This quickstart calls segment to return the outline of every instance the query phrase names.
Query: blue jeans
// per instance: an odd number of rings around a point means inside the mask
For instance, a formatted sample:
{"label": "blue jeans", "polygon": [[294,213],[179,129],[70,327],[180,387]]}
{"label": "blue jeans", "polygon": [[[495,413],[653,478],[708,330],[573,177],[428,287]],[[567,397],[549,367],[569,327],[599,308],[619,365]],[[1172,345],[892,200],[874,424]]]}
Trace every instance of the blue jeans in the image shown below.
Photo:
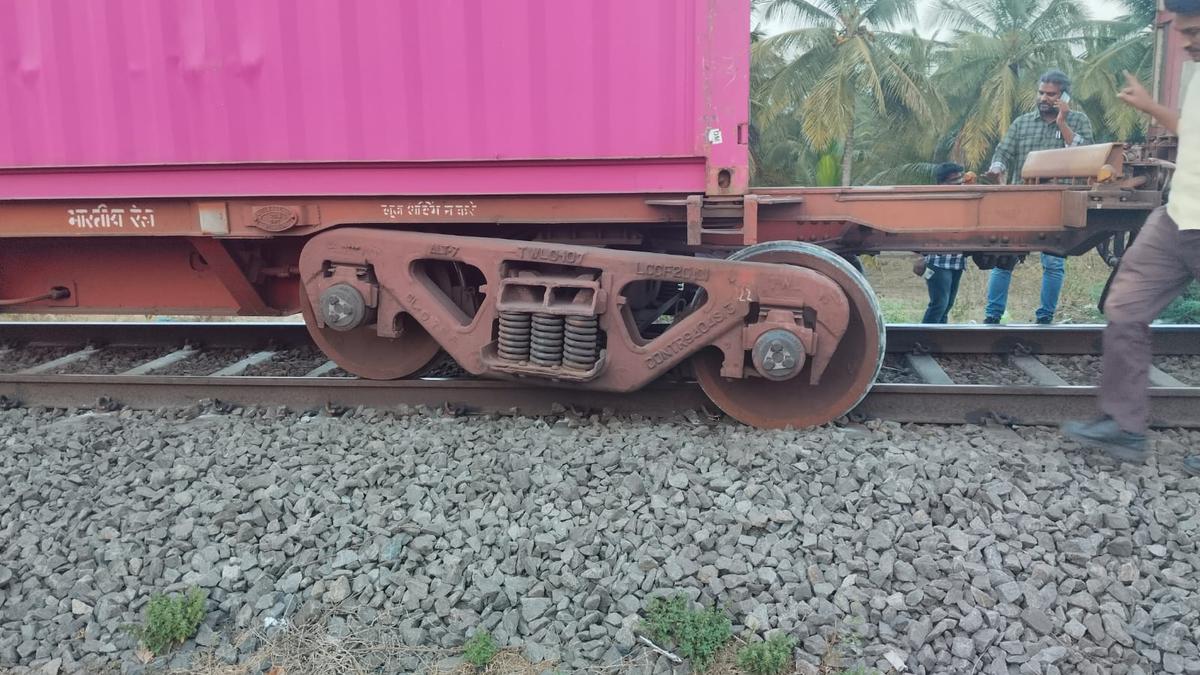
{"label": "blue jeans", "polygon": [[954,304],[963,270],[951,270],[929,265],[928,270],[932,272],[932,276],[926,280],[929,297],[929,303],[922,322],[928,324],[947,323],[948,313]]}
{"label": "blue jeans", "polygon": [[[1036,320],[1052,321],[1055,314],[1063,282],[1065,263],[1065,258],[1043,253],[1041,259],[1043,274],[1040,302],[1040,306],[1036,311]],[[998,268],[993,268],[989,278],[985,316],[989,318],[1000,319],[1005,311],[1012,272]]]}

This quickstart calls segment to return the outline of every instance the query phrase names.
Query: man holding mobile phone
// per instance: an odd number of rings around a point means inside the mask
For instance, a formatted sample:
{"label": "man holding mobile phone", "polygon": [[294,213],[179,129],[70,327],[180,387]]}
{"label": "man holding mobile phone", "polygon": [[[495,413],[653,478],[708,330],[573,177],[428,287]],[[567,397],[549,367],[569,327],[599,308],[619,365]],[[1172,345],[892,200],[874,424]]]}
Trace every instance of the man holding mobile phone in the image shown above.
{"label": "man holding mobile phone", "polygon": [[[1070,110],[1070,80],[1061,70],[1049,70],[1040,77],[1037,98],[1037,109],[1016,118],[997,147],[987,177],[1000,182],[1007,173],[1008,183],[1019,182],[1023,165],[1029,152],[1092,144],[1093,132],[1090,120],[1084,113]],[[1036,312],[1035,321],[1040,324],[1051,324],[1055,314],[1064,276],[1065,262],[1064,258],[1042,253],[1043,278],[1040,305]],[[992,270],[989,281],[984,323],[998,324],[1005,311],[1012,272],[998,267]]]}

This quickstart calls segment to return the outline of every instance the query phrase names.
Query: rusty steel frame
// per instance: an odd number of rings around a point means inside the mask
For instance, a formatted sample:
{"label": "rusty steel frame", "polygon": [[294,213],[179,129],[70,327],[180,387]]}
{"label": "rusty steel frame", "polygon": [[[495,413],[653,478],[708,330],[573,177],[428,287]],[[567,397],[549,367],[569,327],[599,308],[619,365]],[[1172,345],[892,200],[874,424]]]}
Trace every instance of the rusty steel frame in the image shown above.
{"label": "rusty steel frame", "polygon": [[[1139,228],[1149,211],[1160,205],[1161,195],[1153,191],[1123,190],[1102,186],[1082,190],[1056,185],[1002,186],[971,186],[896,188],[816,189],[805,191],[803,204],[781,203],[765,211],[760,203],[756,232],[761,240],[788,239],[813,242],[835,250],[850,252],[902,251],[1016,253],[1045,252],[1063,255],[1080,255],[1114,234]],[[737,232],[725,235],[713,231],[709,238],[737,247]],[[788,196],[788,191],[763,190],[763,196]]]}
{"label": "rusty steel frame", "polygon": [[[190,237],[251,238],[310,236],[323,230],[346,225],[394,225],[402,228],[429,227],[452,231],[463,226],[498,226],[506,229],[517,225],[614,224],[701,226],[703,234],[746,233],[742,228],[747,219],[758,226],[758,239],[771,240],[761,229],[763,221],[787,221],[793,224],[840,222],[891,233],[941,234],[956,230],[1024,233],[1086,226],[1089,191],[1064,185],[991,185],[826,188],[760,188],[738,197],[632,195],[567,195],[551,197],[469,195],[458,197],[318,197],[275,199],[269,198],[110,200],[102,204],[87,202],[0,201],[0,238],[59,237]],[[1153,202],[1147,195],[1128,192],[1126,203],[1145,210]]]}
{"label": "rusty steel frame", "polygon": [[758,242],[784,240],[812,242],[841,252],[924,251],[1082,253],[1114,234],[1136,229],[1160,199],[1159,193],[1106,186],[1021,185],[1017,186],[917,186],[878,188],[799,188],[757,189],[742,197],[615,195],[408,197],[270,199],[266,198],[111,200],[104,204],[77,202],[0,201],[0,299],[38,297],[57,285],[72,290],[69,298],[29,303],[24,311],[249,315],[291,314],[299,310],[296,265],[302,244],[317,233],[350,225],[555,242],[624,246],[686,254],[702,248],[731,250]]}

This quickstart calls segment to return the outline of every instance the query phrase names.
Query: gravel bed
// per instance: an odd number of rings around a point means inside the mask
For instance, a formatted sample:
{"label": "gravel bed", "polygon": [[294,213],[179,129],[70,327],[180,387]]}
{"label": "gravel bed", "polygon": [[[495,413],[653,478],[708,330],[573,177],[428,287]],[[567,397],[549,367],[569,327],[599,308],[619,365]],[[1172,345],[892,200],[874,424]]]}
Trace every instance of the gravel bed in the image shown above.
{"label": "gravel bed", "polygon": [[154,372],[153,375],[174,376],[206,376],[225,368],[254,353],[254,350],[242,349],[210,349],[201,351],[164,369]]}
{"label": "gravel bed", "polygon": [[[1011,385],[1032,384],[1032,380],[1022,371],[1009,363],[1007,357],[1000,355],[936,355],[935,359],[955,384],[976,384]],[[883,383],[920,384],[924,382],[909,366],[904,356],[897,354],[890,354],[886,356],[877,381]]]}
{"label": "gravel bed", "polygon": [[273,358],[263,363],[252,366],[243,373],[247,376],[265,376],[288,377],[303,376],[330,360],[317,347],[308,347],[303,349],[278,352]]}
{"label": "gravel bed", "polygon": [[428,364],[423,368],[413,375],[424,378],[455,378],[472,377],[448,354],[442,351]]}
{"label": "gravel bed", "polygon": [[[912,674],[1200,673],[1200,552],[1200,479],[1184,477],[1179,462],[1187,447],[1200,448],[1200,432],[1155,433],[1156,457],[1143,467],[1118,467],[1042,428],[900,426],[894,422],[771,433],[734,425],[649,422],[636,417],[540,419],[353,412],[341,418],[264,410],[85,413],[19,409],[0,414],[0,668],[58,666],[64,672],[145,671],[123,626],[137,622],[151,593],[201,586],[209,595],[206,624],[180,651],[150,664],[183,667],[204,652],[230,663],[251,659],[258,637],[238,644],[231,637],[286,621],[295,625],[321,618],[332,641],[368,625],[412,646],[452,648],[481,627],[534,662],[558,661],[562,673],[648,656],[632,632],[649,597],[676,592],[727,609],[744,638],[781,632],[797,637],[798,672],[809,674],[835,642],[845,664],[890,672],[886,654],[904,661]],[[377,672],[414,672],[422,662],[415,656],[398,656]],[[670,671],[659,657],[653,672]],[[859,639],[842,639],[851,625]]]}
{"label": "gravel bed", "polygon": [[906,360],[900,355],[887,354],[877,378],[876,383],[901,384],[918,384],[923,381],[909,367]]}
{"label": "gravel bed", "polygon": [[1153,363],[1160,369],[1176,378],[1185,384],[1195,386],[1200,386],[1200,358],[1192,356],[1161,356],[1153,358]]}
{"label": "gravel bed", "polygon": [[1063,356],[1039,355],[1038,357],[1042,362],[1066,381],[1069,385],[1086,386],[1099,386],[1102,370],[1101,357],[1097,355],[1081,355]]}
{"label": "gravel bed", "polygon": [[82,347],[22,347],[0,353],[0,372],[12,373],[43,363],[47,362],[78,351]]}
{"label": "gravel bed", "polygon": [[71,363],[51,371],[52,374],[118,374],[139,365],[146,363],[173,351],[172,349],[144,347],[109,347],[97,352],[88,358]]}
{"label": "gravel bed", "polygon": [[939,355],[935,358],[952,380],[957,384],[1006,385],[1027,385],[1034,384],[1033,380],[1023,371],[1011,364],[1006,356],[1000,355]]}

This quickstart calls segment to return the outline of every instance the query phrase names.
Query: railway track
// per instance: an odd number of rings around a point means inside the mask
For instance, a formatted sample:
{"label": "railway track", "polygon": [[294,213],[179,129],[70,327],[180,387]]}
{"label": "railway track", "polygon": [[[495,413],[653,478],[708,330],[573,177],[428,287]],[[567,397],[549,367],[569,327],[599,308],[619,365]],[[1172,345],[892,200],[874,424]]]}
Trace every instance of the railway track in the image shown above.
{"label": "railway track", "polygon": [[[545,414],[573,410],[666,416],[689,410],[704,412],[715,410],[695,384],[678,374],[633,394],[613,394],[457,377],[431,377],[393,381],[366,381],[347,376],[316,352],[302,324],[277,322],[211,323],[169,322],[0,322],[0,397],[10,405],[61,407],[120,405],[146,409],[189,406],[205,399],[235,405],[285,406],[294,409],[415,406],[447,408],[457,413]],[[888,327],[888,357],[878,383],[851,416],[919,423],[978,423],[1051,424],[1093,414],[1101,326],[949,326],[893,325]],[[1160,426],[1200,428],[1200,326],[1156,326],[1153,332],[1156,365],[1151,375],[1154,424]]]}

